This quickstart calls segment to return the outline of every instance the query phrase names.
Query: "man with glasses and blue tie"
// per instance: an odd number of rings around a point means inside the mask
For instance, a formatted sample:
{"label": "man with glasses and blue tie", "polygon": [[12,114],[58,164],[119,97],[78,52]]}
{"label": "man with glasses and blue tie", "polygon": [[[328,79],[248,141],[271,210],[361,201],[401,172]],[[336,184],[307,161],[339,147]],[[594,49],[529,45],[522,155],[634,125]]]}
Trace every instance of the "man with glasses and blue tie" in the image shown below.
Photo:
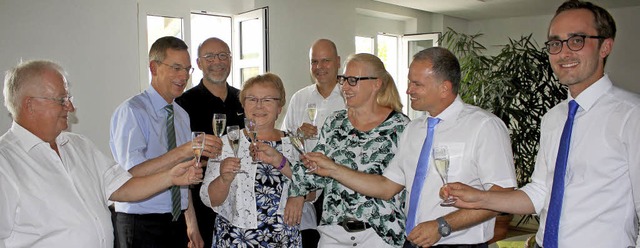
{"label": "man with glasses and blue tie", "polygon": [[[146,175],[153,172],[166,170],[167,166],[176,162],[191,159],[193,155],[189,117],[184,109],[174,102],[174,99],[182,94],[193,71],[187,45],[178,38],[168,36],[160,38],[154,42],[149,51],[149,65],[151,73],[151,85],[147,90],[127,100],[116,109],[111,119],[110,145],[113,156],[124,168],[134,175]],[[120,248],[143,247],[165,247],[169,248],[182,247],[203,247],[203,241],[200,234],[190,192],[187,187],[172,187],[147,200],[133,203],[116,202],[116,234]],[[217,136],[207,135],[202,156],[217,156],[220,152],[221,141]],[[140,164],[146,161],[153,163]]]}
{"label": "man with glasses and blue tie", "polygon": [[[203,72],[203,77],[199,84],[188,90],[175,100],[189,115],[191,131],[201,131],[207,134],[214,134],[212,123],[214,114],[225,114],[226,122],[226,126],[237,125],[244,129],[244,110],[239,99],[239,94],[240,90],[230,85],[227,81],[229,75],[231,71],[232,57],[229,47],[224,41],[218,38],[213,37],[205,40],[198,48],[198,55],[197,62],[198,68]],[[196,212],[200,233],[207,248],[211,247],[215,221],[217,214],[210,208],[203,204],[200,198],[200,193],[201,183],[190,189],[193,199],[194,208]],[[208,157],[204,157],[201,162],[206,165]],[[227,131],[223,129],[223,134]]]}
{"label": "man with glasses and blue tie", "polygon": [[[405,247],[483,248],[488,246],[486,242],[493,237],[494,218],[498,213],[493,211],[457,209],[441,205],[439,190],[443,183],[437,171],[433,152],[435,147],[446,147],[449,155],[448,181],[453,182],[464,182],[478,189],[494,191],[512,190],[516,185],[515,172],[507,128],[498,117],[478,107],[464,103],[458,95],[461,74],[459,62],[451,52],[443,48],[435,47],[423,50],[414,56],[409,69],[407,93],[411,100],[411,107],[415,110],[428,112],[427,116],[421,117],[412,121],[407,125],[398,142],[398,151],[382,175],[362,173],[317,157],[312,153],[305,156],[310,160],[316,162],[319,167],[314,173],[331,177],[348,187],[367,196],[384,199],[389,199],[394,195],[406,188],[408,194],[403,211],[407,214]],[[370,78],[343,78],[347,83],[355,85],[358,80],[366,80]]]}
{"label": "man with glasses and blue tie", "polygon": [[559,247],[638,247],[638,219],[640,215],[640,96],[616,87],[604,72],[605,63],[613,47],[616,30],[615,21],[606,10],[589,2],[570,0],[562,4],[557,10],[548,30],[548,39],[545,43],[552,69],[562,84],[568,86],[569,98],[551,109],[543,118],[541,129],[540,147],[531,183],[516,191],[495,193],[478,191],[461,184],[450,185],[449,193],[458,199],[455,205],[459,207],[489,209],[519,214],[530,214],[537,213],[540,217],[540,226],[536,235],[536,247],[554,248]]}
{"label": "man with glasses and blue tie", "polygon": [[[194,159],[176,166],[168,165],[165,170],[141,177],[133,176],[114,161],[112,157],[104,154],[84,136],[65,131],[68,127],[68,115],[76,110],[68,89],[68,84],[62,67],[51,61],[36,60],[24,62],[6,72],[4,84],[4,102],[14,121],[11,127],[0,139],[0,239],[0,248],[31,247],[89,247],[114,248],[113,227],[107,205],[109,201],[140,201],[165,190],[173,185],[188,185],[202,179],[202,170],[194,166]],[[143,167],[151,162],[144,162]]]}

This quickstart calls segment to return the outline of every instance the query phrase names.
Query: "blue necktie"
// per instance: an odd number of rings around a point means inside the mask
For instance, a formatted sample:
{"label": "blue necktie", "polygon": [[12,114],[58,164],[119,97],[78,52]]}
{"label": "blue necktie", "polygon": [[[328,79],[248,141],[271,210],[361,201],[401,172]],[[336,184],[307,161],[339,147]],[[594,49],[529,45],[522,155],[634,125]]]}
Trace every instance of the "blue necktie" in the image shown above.
{"label": "blue necktie", "polygon": [[435,126],[439,123],[440,119],[436,118],[428,117],[427,122],[427,134],[424,142],[422,148],[419,158],[418,163],[414,177],[413,183],[411,189],[409,204],[409,208],[406,225],[406,233],[408,236],[416,224],[416,214],[421,192],[427,175],[429,160],[430,153],[433,141],[434,131]]}
{"label": "blue necktie", "polygon": [[[168,113],[166,121],[167,135],[167,144],[168,152],[176,147],[176,143],[174,123],[174,117],[173,106],[170,104],[163,107]],[[176,186],[172,186],[170,189],[171,194],[172,206],[172,221],[177,221],[181,213],[181,198],[180,187]]]}
{"label": "blue necktie", "polygon": [[546,248],[558,248],[558,235],[559,223],[563,202],[566,169],[573,123],[575,115],[579,106],[573,99],[569,103],[569,107],[568,116],[561,136],[555,168],[552,190],[545,226],[543,245]]}

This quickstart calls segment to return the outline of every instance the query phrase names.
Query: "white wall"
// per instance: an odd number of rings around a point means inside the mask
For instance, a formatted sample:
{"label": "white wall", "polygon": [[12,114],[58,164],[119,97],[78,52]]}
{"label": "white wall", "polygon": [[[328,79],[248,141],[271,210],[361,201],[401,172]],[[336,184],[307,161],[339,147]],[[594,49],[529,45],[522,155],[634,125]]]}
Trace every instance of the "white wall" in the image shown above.
{"label": "white wall", "polygon": [[[58,62],[67,70],[71,93],[74,97],[74,103],[77,109],[71,125],[72,131],[86,135],[91,139],[105,152],[109,152],[108,145],[109,119],[117,104],[138,92],[138,59],[136,13],[136,1],[124,0],[101,1],[91,0],[40,1],[36,0],[1,0],[0,5],[0,30],[2,34],[0,41],[0,70],[3,72],[16,65],[20,60],[41,59],[50,59]],[[3,106],[0,110],[0,129],[2,133],[10,126],[11,121],[6,110]]]}
{"label": "white wall", "polygon": [[[636,72],[640,67],[640,49],[637,48],[637,43],[640,38],[637,23],[640,23],[640,7],[628,7],[608,10],[616,21],[617,29],[617,33],[613,51],[608,60],[605,70],[609,75],[616,85],[634,92],[640,93],[640,84],[636,78]],[[526,17],[487,20],[470,22],[468,34],[483,33],[484,37],[480,41],[489,49],[494,53],[500,49],[497,45],[508,43],[508,37],[518,38],[522,35],[527,35],[533,33],[533,37],[541,47],[547,38],[548,26],[553,16],[551,12],[549,15]]]}

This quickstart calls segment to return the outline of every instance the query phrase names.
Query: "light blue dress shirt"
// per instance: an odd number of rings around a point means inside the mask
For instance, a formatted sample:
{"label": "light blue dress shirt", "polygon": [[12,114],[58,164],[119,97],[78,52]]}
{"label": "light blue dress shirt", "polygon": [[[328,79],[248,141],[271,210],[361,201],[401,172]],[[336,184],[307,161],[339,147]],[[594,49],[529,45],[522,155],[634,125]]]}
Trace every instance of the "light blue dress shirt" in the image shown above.
{"label": "light blue dress shirt", "polygon": [[[127,100],[117,107],[111,119],[110,136],[110,147],[115,160],[127,170],[147,160],[155,158],[167,152],[167,139],[165,123],[167,113],[163,108],[168,104],[151,85],[147,90]],[[117,212],[136,214],[161,213],[171,213],[171,192],[167,190],[147,200],[131,203],[115,202],[115,208]],[[181,145],[190,141],[190,126],[189,117],[186,111],[176,103],[172,102],[174,110],[174,122],[176,137],[176,145]],[[183,186],[181,190],[182,202],[182,209],[186,209],[188,205],[188,194],[187,187]]]}

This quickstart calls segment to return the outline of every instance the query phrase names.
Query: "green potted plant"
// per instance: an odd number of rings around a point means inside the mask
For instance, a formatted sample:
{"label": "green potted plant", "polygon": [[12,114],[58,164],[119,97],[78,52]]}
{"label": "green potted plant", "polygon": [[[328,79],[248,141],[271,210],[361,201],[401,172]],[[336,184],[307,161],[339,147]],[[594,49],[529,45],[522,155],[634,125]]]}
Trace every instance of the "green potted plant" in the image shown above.
{"label": "green potted plant", "polygon": [[[540,131],[540,123],[543,115],[552,107],[567,97],[567,92],[564,86],[559,84],[551,68],[547,55],[537,44],[533,39],[531,34],[517,39],[509,39],[509,43],[504,45],[498,54],[493,56],[485,55],[487,48],[476,40],[483,34],[467,35],[450,29],[441,36],[441,43],[458,57],[461,65],[462,75],[461,85],[459,94],[465,102],[484,108],[502,119],[509,129],[518,185],[520,187],[530,182],[539,145]],[[522,218],[520,223],[530,220],[533,216],[529,215]]]}

